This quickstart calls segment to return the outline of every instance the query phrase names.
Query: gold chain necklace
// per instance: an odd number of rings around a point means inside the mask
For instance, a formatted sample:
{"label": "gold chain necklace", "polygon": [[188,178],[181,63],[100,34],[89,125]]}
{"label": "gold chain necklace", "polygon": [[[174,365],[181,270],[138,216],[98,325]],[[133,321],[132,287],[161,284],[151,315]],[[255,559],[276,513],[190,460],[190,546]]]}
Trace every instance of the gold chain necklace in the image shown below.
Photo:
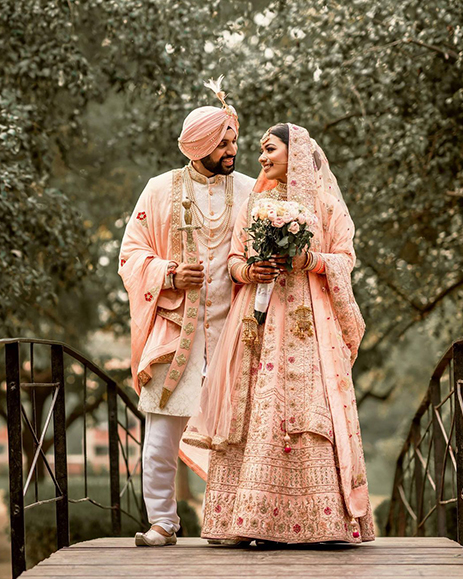
{"label": "gold chain necklace", "polygon": [[[227,175],[225,182],[225,207],[221,214],[216,218],[211,218],[205,215],[199,207],[196,198],[194,190],[193,181],[187,167],[186,167],[183,174],[183,178],[188,198],[192,201],[192,211],[194,224],[201,226],[197,231],[198,241],[205,247],[210,250],[215,249],[222,243],[226,236],[229,229],[233,204],[233,179]],[[217,227],[212,227],[213,223],[217,223]],[[203,229],[206,223],[206,228],[207,232]],[[211,244],[214,239],[214,245]]]}

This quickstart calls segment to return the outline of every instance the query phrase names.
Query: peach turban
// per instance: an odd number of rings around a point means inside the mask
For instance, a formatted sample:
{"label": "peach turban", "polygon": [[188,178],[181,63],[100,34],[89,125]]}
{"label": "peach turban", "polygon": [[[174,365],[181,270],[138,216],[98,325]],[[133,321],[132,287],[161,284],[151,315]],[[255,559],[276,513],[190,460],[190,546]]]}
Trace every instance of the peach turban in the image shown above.
{"label": "peach turban", "polygon": [[183,154],[193,161],[201,159],[209,155],[220,143],[229,127],[233,129],[237,135],[239,127],[238,118],[235,109],[231,106],[227,105],[222,108],[210,106],[206,106],[195,109],[187,116],[184,122],[181,134],[178,140],[179,147]]}

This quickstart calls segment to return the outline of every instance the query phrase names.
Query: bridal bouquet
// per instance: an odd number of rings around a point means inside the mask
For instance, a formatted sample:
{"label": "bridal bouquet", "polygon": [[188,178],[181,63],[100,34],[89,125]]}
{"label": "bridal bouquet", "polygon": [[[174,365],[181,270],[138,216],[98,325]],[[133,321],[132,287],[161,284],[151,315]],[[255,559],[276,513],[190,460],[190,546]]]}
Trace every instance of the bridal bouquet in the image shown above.
{"label": "bridal bouquet", "polygon": [[[289,201],[280,201],[263,197],[253,208],[251,215],[253,220],[252,225],[245,229],[248,233],[253,248],[257,254],[248,258],[247,263],[251,264],[260,261],[269,261],[273,255],[286,256],[285,266],[288,271],[292,270],[292,258],[301,253],[305,249],[309,249],[313,234],[309,229],[315,225],[317,220],[316,216],[308,212],[306,208],[297,202]],[[258,284],[256,293],[254,314],[258,323],[262,324],[265,320],[268,306],[275,282],[268,284]]]}

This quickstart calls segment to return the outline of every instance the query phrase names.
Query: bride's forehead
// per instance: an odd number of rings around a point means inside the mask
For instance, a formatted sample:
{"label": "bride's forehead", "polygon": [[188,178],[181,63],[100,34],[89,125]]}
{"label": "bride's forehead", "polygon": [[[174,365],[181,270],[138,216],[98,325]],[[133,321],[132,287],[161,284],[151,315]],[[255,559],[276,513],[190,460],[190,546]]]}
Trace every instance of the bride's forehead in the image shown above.
{"label": "bride's forehead", "polygon": [[275,135],[271,134],[267,134],[266,136],[265,134],[265,139],[263,138],[261,142],[261,147],[267,146],[271,144],[276,146],[283,145],[284,145],[283,141],[282,141]]}

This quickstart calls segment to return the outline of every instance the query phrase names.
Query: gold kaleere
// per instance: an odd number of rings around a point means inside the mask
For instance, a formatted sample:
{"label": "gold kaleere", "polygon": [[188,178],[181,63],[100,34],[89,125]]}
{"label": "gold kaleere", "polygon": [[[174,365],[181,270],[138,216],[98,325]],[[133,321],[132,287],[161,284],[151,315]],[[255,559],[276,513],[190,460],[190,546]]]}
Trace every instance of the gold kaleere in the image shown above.
{"label": "gold kaleere", "polygon": [[242,321],[243,323],[243,327],[242,340],[246,345],[251,346],[259,343],[258,332],[258,323],[255,317],[253,315],[244,317]]}
{"label": "gold kaleere", "polygon": [[312,312],[310,307],[305,305],[301,305],[296,308],[294,315],[296,319],[294,328],[294,332],[299,338],[304,339],[308,336],[310,337],[313,336],[313,331]]}

